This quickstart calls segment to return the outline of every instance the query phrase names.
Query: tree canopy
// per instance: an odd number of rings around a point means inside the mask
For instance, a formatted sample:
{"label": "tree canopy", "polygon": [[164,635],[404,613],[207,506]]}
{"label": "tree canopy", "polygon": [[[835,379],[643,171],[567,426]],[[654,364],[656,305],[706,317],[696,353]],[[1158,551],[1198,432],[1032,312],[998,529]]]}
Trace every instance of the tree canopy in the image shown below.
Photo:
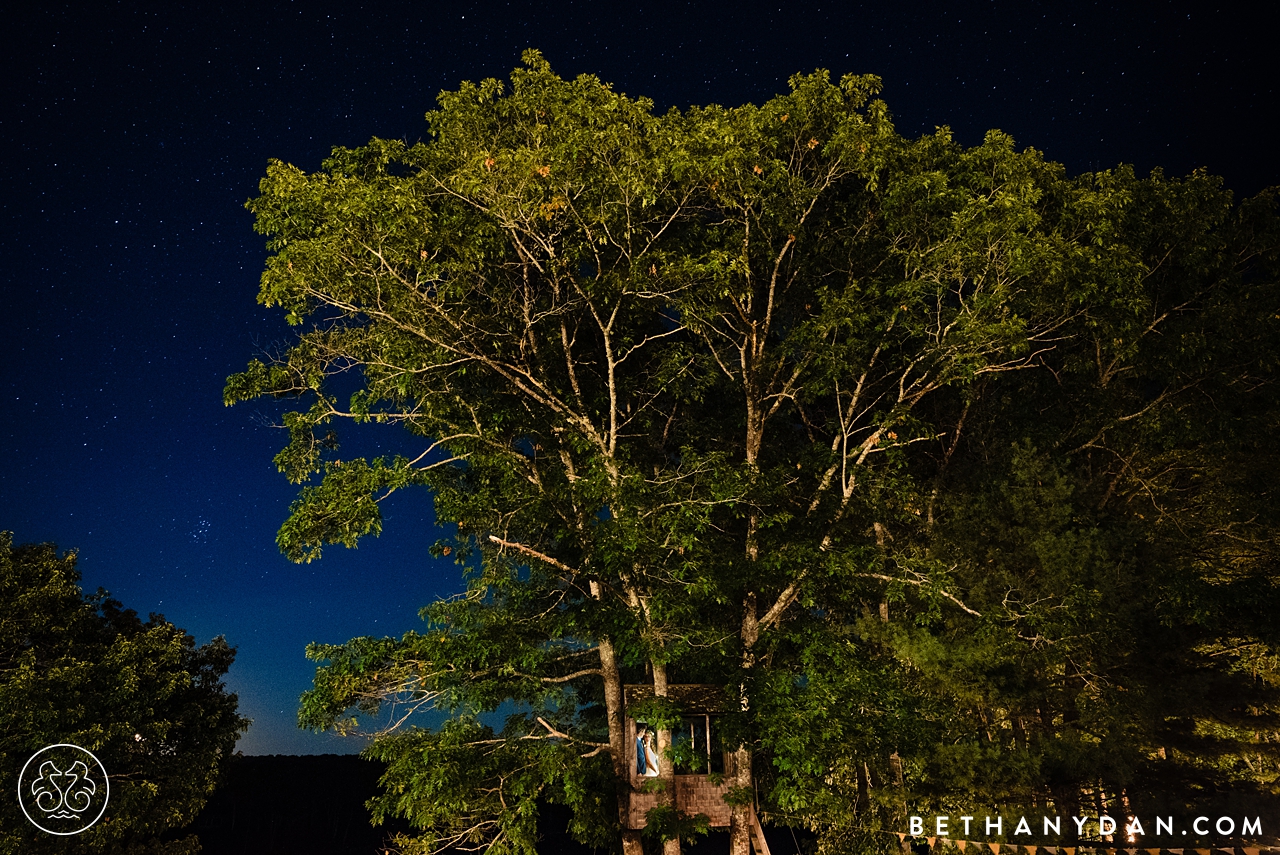
{"label": "tree canopy", "polygon": [[0,531],[0,601],[5,604],[0,620],[0,764],[5,782],[16,782],[27,759],[45,746],[69,742],[95,753],[112,781],[107,813],[97,823],[74,837],[53,837],[38,830],[24,817],[15,798],[5,798],[0,809],[0,853],[101,853],[175,855],[200,851],[196,837],[177,834],[193,820],[214,788],[221,762],[232,753],[236,739],[249,723],[236,713],[237,697],[226,692],[222,680],[235,655],[222,636],[198,647],[190,635],[155,614],[144,620],[102,591],[87,595],[80,590],[75,551],[59,554],[54,544],[12,546],[12,534]]}
{"label": "tree canopy", "polygon": [[[1136,178],[1128,168],[1076,177],[994,130],[976,147],[959,145],[945,129],[913,141],[896,134],[874,76],[799,75],[767,104],[655,111],[587,75],[566,82],[532,51],[507,84],[492,79],[441,94],[427,141],[337,149],[316,174],[273,161],[250,207],[271,251],[259,299],[309,328],[290,346],[227,380],[227,404],[269,395],[303,402],[282,416],[290,440],[275,462],[301,489],[277,540],[299,562],[381,530],[378,502],[403,487],[428,487],[439,520],[457,524],[458,539],[433,547],[466,568],[467,594],[424,609],[425,632],[308,649],[322,665],[300,716],[306,727],[355,727],[352,711],[442,709],[451,717],[434,731],[398,715],[369,751],[392,764],[375,815],[404,814],[425,832],[410,852],[466,840],[502,851],[533,851],[537,799],[569,803],[580,839],[640,852],[639,834],[623,827],[630,794],[622,683],[650,682],[655,702],[632,713],[657,727],[661,751],[678,758],[670,682],[715,683],[726,693],[734,853],[745,851],[753,793],[777,820],[811,826],[834,848],[900,819],[906,801],[996,804],[1133,797],[1142,763],[1177,765],[1180,796],[1216,781],[1271,781],[1259,745],[1271,739],[1270,637],[1265,626],[1274,562],[1270,485],[1237,469],[1264,464],[1274,427],[1276,197],[1236,205],[1209,176]],[[341,420],[401,426],[422,443],[417,457],[344,458],[333,425]],[[1231,685],[1212,712],[1183,687],[1181,716],[1159,715],[1174,665],[1192,686]],[[650,812],[648,829],[672,852],[699,824],[666,802]]]}

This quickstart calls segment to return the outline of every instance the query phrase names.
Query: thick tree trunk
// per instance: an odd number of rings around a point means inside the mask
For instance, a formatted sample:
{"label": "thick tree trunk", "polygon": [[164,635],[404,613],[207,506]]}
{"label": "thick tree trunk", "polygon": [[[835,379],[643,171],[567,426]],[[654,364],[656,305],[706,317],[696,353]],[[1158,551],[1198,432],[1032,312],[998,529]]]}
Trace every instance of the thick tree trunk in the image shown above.
{"label": "thick tree trunk", "polygon": [[623,855],[643,855],[640,831],[628,828],[632,788],[629,764],[634,762],[634,749],[627,745],[622,681],[611,639],[599,638],[598,645],[603,679],[610,748],[615,776],[615,786],[620,822],[622,829]]}
{"label": "thick tree trunk", "polygon": [[899,814],[904,820],[908,814],[907,796],[905,788],[905,781],[902,762],[899,754],[896,750],[890,754],[890,769],[893,785],[896,790],[896,798]]}
{"label": "thick tree trunk", "polygon": [[[749,707],[745,681],[754,662],[753,648],[758,639],[759,631],[756,594],[752,592],[745,597],[743,621],[740,635],[743,646],[743,671],[742,704],[744,712]],[[732,806],[730,821],[730,855],[750,855],[751,848],[750,801]],[[739,792],[753,792],[752,756],[748,745],[742,744],[734,751],[734,772],[732,780]],[[755,530],[755,518],[751,517],[748,538],[748,558],[756,561]]]}
{"label": "thick tree trunk", "polygon": [[[751,855],[751,826],[750,819],[752,804],[748,802],[744,804],[737,804],[732,807],[730,819],[730,855]],[[734,753],[735,772],[733,779],[735,788],[745,788],[749,791],[753,789],[752,756],[748,747],[740,746]]]}
{"label": "thick tree trunk", "polygon": [[[660,803],[675,808],[675,766],[667,756],[672,744],[672,730],[660,728],[657,732],[657,746],[660,759],[660,771],[659,778],[664,788]],[[668,685],[666,664],[654,661],[652,666],[655,696],[660,697],[668,697]],[[681,841],[677,838],[663,842],[663,855],[681,855]]]}
{"label": "thick tree trunk", "polygon": [[[751,750],[747,744],[740,744],[733,753],[733,784],[739,795],[750,792],[751,799],[731,807],[730,824],[730,855],[751,855],[751,817],[754,804],[754,787]],[[764,433],[764,408],[760,399],[761,393],[756,384],[752,366],[760,354],[760,329],[753,322],[749,350],[743,352],[743,380],[746,393],[746,411],[745,460],[754,480]],[[742,681],[740,693],[743,712],[749,709],[748,680],[755,661],[754,647],[759,637],[759,619],[757,593],[749,589],[744,598],[742,623],[740,629]],[[759,561],[758,529],[760,519],[755,511],[748,515],[744,558],[749,562]]]}

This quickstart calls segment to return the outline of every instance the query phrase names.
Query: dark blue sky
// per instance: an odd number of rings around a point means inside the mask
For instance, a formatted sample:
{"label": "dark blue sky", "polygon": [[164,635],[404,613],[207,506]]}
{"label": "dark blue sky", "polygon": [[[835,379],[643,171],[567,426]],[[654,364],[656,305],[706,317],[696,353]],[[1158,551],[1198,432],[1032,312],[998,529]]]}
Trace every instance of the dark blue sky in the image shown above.
{"label": "dark blue sky", "polygon": [[[254,302],[265,251],[243,206],[272,156],[313,170],[332,145],[358,145],[372,136],[419,138],[437,93],[466,79],[507,75],[524,47],[539,47],[562,76],[592,71],[629,94],[651,96],[660,106],[761,101],[782,90],[790,73],[815,69],[878,73],[900,130],[913,136],[947,123],[968,144],[998,126],[1076,172],[1128,162],[1177,174],[1205,166],[1243,195],[1280,182],[1274,128],[1277,99],[1276,20],[1219,10],[1212,4],[855,3],[411,3],[386,1],[362,10],[359,3],[145,4],[95,3],[8,12],[0,52],[5,84],[0,100],[0,247],[3,251],[0,404],[0,525],[20,541],[50,541],[78,549],[86,588],[104,586],[131,608],[162,613],[203,640],[224,633],[240,652],[228,681],[255,724],[239,745],[245,753],[307,753],[358,748],[295,730],[295,706],[313,671],[301,654],[306,643],[413,629],[422,604],[461,588],[456,569],[425,554],[436,537],[428,495],[402,495],[387,508],[386,534],[352,552],[332,547],[320,562],[296,567],[277,554],[273,537],[294,492],[270,462],[282,439],[251,406],[222,407],[222,383],[262,346],[289,336],[279,316]],[[346,452],[382,437],[374,433],[347,439]]]}

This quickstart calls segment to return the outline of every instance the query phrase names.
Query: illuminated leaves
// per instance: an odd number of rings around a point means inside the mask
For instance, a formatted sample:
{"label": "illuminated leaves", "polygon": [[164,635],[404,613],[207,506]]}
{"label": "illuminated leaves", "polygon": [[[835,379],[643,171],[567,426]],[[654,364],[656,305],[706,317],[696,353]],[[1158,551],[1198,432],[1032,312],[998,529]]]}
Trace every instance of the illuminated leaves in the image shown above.
{"label": "illuminated leaves", "polygon": [[[967,554],[946,561],[938,532],[963,472],[986,485],[989,465],[1048,419],[1066,389],[1090,371],[1113,375],[1083,384],[1100,402],[1119,388],[1160,399],[1165,367],[1126,388],[1155,306],[1199,305],[1150,296],[1143,283],[1214,260],[1204,229],[1224,208],[1199,186],[1138,185],[1121,173],[1080,181],[998,131],[969,148],[943,130],[912,141],[895,133],[874,76],[795,75],[790,92],[762,105],[696,107],[655,116],[651,102],[621,96],[592,76],[563,80],[533,51],[507,84],[491,79],[441,94],[427,142],[338,149],[317,174],[273,162],[251,207],[271,250],[259,299],[312,326],[286,352],[269,354],[226,382],[225,401],[285,401],[289,442],[276,463],[301,488],[278,542],[292,560],[312,560],[328,542],[351,546],[382,528],[378,503],[404,486],[429,486],[439,521],[458,525],[457,542],[432,549],[468,571],[466,595],[428,608],[429,636],[330,649],[306,705],[308,726],[348,726],[347,710],[415,698],[452,716],[438,732],[385,739],[375,748],[398,766],[380,810],[403,813],[437,835],[471,829],[470,843],[533,833],[494,812],[530,814],[544,795],[572,803],[583,838],[613,833],[600,792],[610,793],[601,669],[586,667],[596,643],[608,641],[631,680],[660,664],[721,684],[750,701],[734,736],[762,740],[754,698],[789,681],[808,721],[773,757],[812,779],[786,782],[791,798],[835,813],[849,806],[815,794],[823,774],[858,792],[858,774],[888,775],[890,742],[941,732],[904,724],[906,694],[872,702],[874,692],[902,691],[903,662],[922,670],[946,659],[944,628],[1014,674],[1021,630],[1044,630],[1049,611],[1012,615],[1013,594],[984,587],[989,567]],[[421,456],[343,459],[330,425],[342,419],[405,427]],[[1036,573],[1106,554],[1088,532],[1054,530]],[[788,748],[848,754],[847,746],[817,746],[826,726],[852,728],[870,757],[823,771]],[[1110,425],[1084,397],[1068,415],[1105,436],[1152,425],[1117,409]],[[1151,365],[1185,365],[1207,340],[1189,329]],[[1161,209],[1199,212],[1167,235],[1139,238]],[[1002,443],[968,459],[970,416]],[[939,716],[975,690],[957,680],[932,698]],[[473,718],[514,701],[526,705],[498,730]],[[991,521],[996,504],[978,501],[970,532]],[[876,662],[818,680],[864,654]],[[825,664],[817,650],[839,650],[841,662]],[[746,638],[751,609],[764,629]],[[803,698],[802,684],[831,694]],[[1073,602],[1096,607],[1087,589]]]}

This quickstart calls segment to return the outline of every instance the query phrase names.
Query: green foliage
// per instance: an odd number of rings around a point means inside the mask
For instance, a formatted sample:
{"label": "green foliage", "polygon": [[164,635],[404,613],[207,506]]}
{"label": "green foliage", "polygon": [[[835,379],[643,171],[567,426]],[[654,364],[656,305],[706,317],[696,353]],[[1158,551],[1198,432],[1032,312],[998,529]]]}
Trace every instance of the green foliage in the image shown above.
{"label": "green foliage", "polygon": [[[1274,193],[1236,206],[1211,176],[1137,178],[1129,168],[1076,177],[996,130],[970,149],[945,130],[911,141],[895,133],[874,76],[798,75],[768,103],[660,114],[589,76],[563,81],[532,51],[508,83],[490,79],[441,94],[427,141],[337,149],[316,174],[273,161],[250,207],[271,251],[258,299],[308,327],[293,346],[227,380],[227,404],[265,396],[298,403],[282,417],[290,438],[276,465],[302,488],[278,541],[293,561],[381,530],[378,503],[401,487],[428,486],[439,520],[458,525],[457,543],[435,546],[467,570],[467,594],[427,608],[425,633],[308,650],[321,665],[299,719],[307,727],[348,729],[391,714],[372,751],[394,763],[380,815],[408,815],[431,841],[465,840],[528,851],[539,797],[571,803],[581,839],[605,840],[629,792],[618,683],[666,679],[719,685],[738,704],[718,721],[726,747],[743,747],[736,791],[763,794],[774,817],[816,830],[829,851],[874,849],[866,832],[897,827],[908,805],[950,807],[1175,799],[1198,804],[1225,790],[1263,797],[1273,784],[1273,645],[1268,622],[1275,566],[1274,467],[1277,219]],[[341,420],[402,426],[422,442],[418,458],[343,459],[333,425]],[[419,708],[451,716],[438,732],[403,730]],[[675,723],[678,711],[657,701],[631,711],[658,727]],[[660,837],[687,820],[666,803],[653,816]],[[332,390],[337,377],[358,377],[360,388],[343,403]]]}
{"label": "green foliage", "polygon": [[[898,736],[913,813],[1003,811],[1051,802],[1060,813],[1261,812],[1273,811],[1280,774],[1274,755],[1280,699],[1274,666],[1274,631],[1276,544],[1274,483],[1259,474],[1272,471],[1276,431],[1277,233],[1274,193],[1234,208],[1215,180],[1199,174],[1174,182],[1157,173],[1144,182],[1123,169],[1074,182],[1096,199],[1111,193],[1118,215],[1104,230],[1144,272],[1127,294],[1109,289],[1068,321],[1039,369],[985,381],[966,396],[942,402],[929,416],[964,438],[917,462],[927,494],[904,493],[903,513],[893,528],[893,565],[912,568],[922,554],[942,563],[975,616],[935,607],[912,590],[891,607],[902,618],[867,636],[898,662],[898,681],[918,694],[909,702],[934,734],[922,743]],[[786,757],[810,757],[815,749],[780,741]],[[859,848],[830,835],[832,852]],[[858,804],[852,782],[843,803]]]}
{"label": "green foliage", "polygon": [[[319,662],[314,688],[304,695],[299,719],[301,726],[349,732],[361,726],[360,713],[383,716],[380,735],[367,754],[389,764],[383,782],[387,793],[372,804],[376,822],[387,816],[404,816],[426,832],[421,838],[401,841],[407,852],[430,852],[442,845],[484,842],[496,852],[534,852],[538,801],[566,804],[574,809],[571,833],[589,845],[606,845],[616,833],[617,810],[611,790],[612,771],[598,685],[599,670],[590,668],[593,646],[565,640],[588,633],[581,628],[581,600],[566,599],[560,608],[545,609],[537,593],[546,581],[499,566],[472,580],[472,595],[434,604],[423,611],[430,629],[395,639],[356,638],[342,645],[310,645],[307,656]],[[439,731],[400,727],[413,712],[431,707],[452,714]],[[498,732],[477,717],[504,710],[505,724]]]}
{"label": "green foliage", "polygon": [[707,834],[710,829],[708,817],[704,814],[692,816],[683,815],[670,805],[659,805],[646,811],[646,824],[643,831],[645,836],[657,841],[663,841],[677,839],[693,842],[697,836]]}
{"label": "green foliage", "polygon": [[468,717],[456,717],[434,733],[418,730],[391,736],[379,742],[368,754],[389,764],[382,781],[387,792],[371,803],[375,823],[391,815],[403,816],[427,832],[422,837],[397,841],[406,853],[430,853],[447,844],[462,846],[484,842],[493,853],[536,853],[536,804],[539,799],[568,803],[575,808],[573,833],[586,844],[607,845],[615,831],[616,807],[600,794],[610,792],[608,762],[584,762],[571,746],[542,740],[532,747],[520,740],[525,731],[510,722],[502,734]]}
{"label": "green foliage", "polygon": [[670,730],[679,726],[681,719],[682,711],[674,702],[667,698],[654,696],[628,706],[628,715],[655,730]]}
{"label": "green foliage", "polygon": [[101,591],[87,596],[79,588],[74,551],[59,555],[53,544],[13,546],[10,533],[0,531],[0,600],[6,604],[0,623],[0,757],[4,781],[15,782],[26,759],[46,745],[68,742],[92,751],[101,760],[112,780],[107,814],[94,826],[73,838],[54,838],[31,825],[11,797],[0,808],[0,853],[150,853],[172,855],[199,851],[195,838],[172,839],[175,832],[193,820],[216,784],[220,761],[229,755],[248,722],[236,714],[236,696],[227,694],[221,682],[235,655],[222,637],[197,648],[192,637],[155,614],[145,621]]}

